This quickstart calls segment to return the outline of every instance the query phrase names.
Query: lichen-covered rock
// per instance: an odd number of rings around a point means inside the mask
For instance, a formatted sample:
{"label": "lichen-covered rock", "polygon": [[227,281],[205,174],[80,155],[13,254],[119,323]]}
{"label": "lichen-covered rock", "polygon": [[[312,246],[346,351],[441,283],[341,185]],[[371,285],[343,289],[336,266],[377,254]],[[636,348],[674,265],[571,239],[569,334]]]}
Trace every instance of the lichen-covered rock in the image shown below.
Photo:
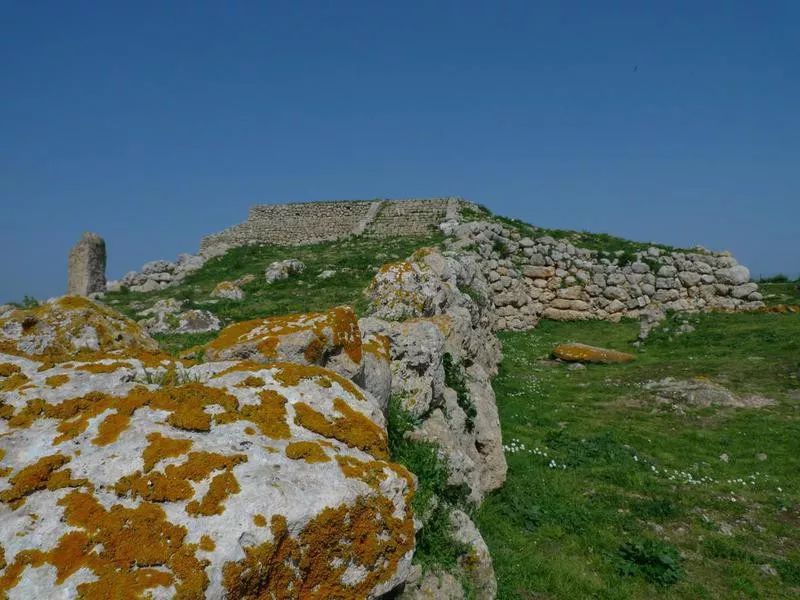
{"label": "lichen-covered rock", "polygon": [[325,313],[306,313],[252,320],[234,324],[223,329],[218,337],[203,347],[202,352],[206,360],[250,360],[261,363],[288,361],[325,366],[349,378],[357,376],[361,368],[362,352],[361,336],[354,312],[349,306],[334,307]]}
{"label": "lichen-covered rock", "polygon": [[[408,260],[379,271],[369,288],[373,316],[361,320],[359,324],[365,336],[371,334],[385,336],[389,341],[391,353],[392,394],[399,398],[404,409],[419,417],[420,424],[408,437],[437,443],[448,464],[450,485],[467,485],[472,502],[480,502],[484,494],[500,486],[505,479],[507,467],[502,447],[499,419],[490,380],[501,358],[499,343],[490,330],[492,317],[481,298],[485,297],[487,285],[476,265],[474,256],[467,253],[441,253],[433,248],[415,252]],[[446,372],[445,364],[449,364],[450,376]],[[472,295],[468,295],[461,289],[469,289]],[[406,320],[384,320],[398,317]]]}
{"label": "lichen-covered rock", "polygon": [[479,530],[467,514],[460,510],[453,510],[450,516],[453,527],[452,537],[456,541],[468,546],[469,550],[468,554],[459,560],[459,566],[469,581],[474,591],[474,600],[494,600],[497,595],[497,584],[488,547],[482,537]]}
{"label": "lichen-covered rock", "polygon": [[244,299],[244,293],[243,291],[236,282],[228,281],[222,281],[215,286],[210,295],[212,297],[238,301]]}
{"label": "lichen-covered rock", "polygon": [[148,368],[136,358],[48,365],[16,355],[0,355],[0,383],[3,387],[0,428],[0,594],[11,599],[100,597],[105,598],[376,598],[405,581],[414,545],[414,524],[410,507],[414,476],[389,461],[383,414],[375,402],[328,369],[291,363],[210,363],[189,367],[165,360],[161,366]]}
{"label": "lichen-covered rock", "polygon": [[276,261],[270,264],[265,271],[265,279],[267,284],[288,278],[292,275],[300,273],[304,271],[306,267],[304,263],[296,259],[285,259],[287,260]]}
{"label": "lichen-covered rock", "polygon": [[416,565],[412,568],[403,591],[397,600],[464,600],[466,596],[464,589],[459,579],[452,574],[437,568],[424,570],[422,566]]}
{"label": "lichen-covered rock", "polygon": [[392,391],[391,348],[389,339],[383,335],[367,335],[362,337],[362,370],[356,381],[363,389],[371,393],[383,411],[387,411]]}
{"label": "lichen-covered rock", "polygon": [[568,362],[595,363],[619,363],[630,362],[636,358],[633,354],[588,345],[579,343],[558,344],[553,350],[553,354],[555,357]]}
{"label": "lichen-covered rock", "polygon": [[138,324],[151,334],[162,333],[201,333],[217,331],[222,327],[219,318],[209,311],[194,309],[181,311],[185,302],[170,298],[158,301],[150,308],[137,313],[148,318],[138,320]]}
{"label": "lichen-covered rock", "polygon": [[95,359],[103,355],[130,354],[159,355],[159,345],[134,322],[106,306],[82,297],[66,296],[48,302],[31,309],[16,309],[5,313],[0,320],[0,352],[48,362]]}

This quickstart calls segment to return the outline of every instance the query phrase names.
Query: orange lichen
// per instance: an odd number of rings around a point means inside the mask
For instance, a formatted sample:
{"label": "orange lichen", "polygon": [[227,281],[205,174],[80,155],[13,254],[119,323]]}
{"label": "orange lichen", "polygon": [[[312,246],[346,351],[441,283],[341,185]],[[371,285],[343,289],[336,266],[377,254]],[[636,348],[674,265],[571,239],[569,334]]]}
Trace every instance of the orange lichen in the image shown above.
{"label": "orange lichen", "polygon": [[288,444],[285,451],[287,457],[294,460],[302,459],[306,462],[311,463],[328,462],[331,460],[319,444],[312,441],[293,442]]}
{"label": "orange lichen", "polygon": [[236,387],[262,387],[266,384],[262,378],[254,376],[248,376],[248,377],[236,385]]}
{"label": "orange lichen", "polygon": [[315,363],[321,360],[330,346],[341,348],[350,359],[357,363],[361,362],[361,338],[356,316],[352,308],[345,306],[339,306],[331,309],[324,313],[300,313],[246,321],[233,324],[222,330],[217,338],[206,345],[207,358],[214,358],[221,352],[240,346],[248,345],[258,351],[263,361],[270,362],[279,355],[281,340],[287,336],[306,331],[312,334],[303,355],[308,362]]}
{"label": "orange lichen", "polygon": [[208,491],[200,501],[192,501],[187,504],[186,508],[186,512],[191,515],[196,516],[202,515],[206,516],[217,515],[223,513],[225,509],[223,502],[229,495],[238,493],[241,490],[239,484],[231,470],[226,470],[213,478],[210,484]]}
{"label": "orange lichen", "polygon": [[294,404],[295,416],[295,423],[323,436],[341,441],[351,447],[357,448],[369,453],[378,458],[384,459],[389,457],[387,438],[383,430],[365,415],[353,409],[341,398],[334,398],[334,409],[343,415],[331,420],[305,403],[301,402]]}
{"label": "orange lichen", "polygon": [[18,372],[7,377],[4,381],[0,382],[0,391],[12,391],[22,386],[30,380],[24,373]]}
{"label": "orange lichen", "polygon": [[553,350],[553,355],[562,360],[569,361],[591,362],[598,363],[621,363],[633,361],[635,357],[633,354],[602,348],[590,346],[579,343],[558,344]]}
{"label": "orange lichen", "polygon": [[253,523],[258,527],[265,527],[267,523],[266,518],[261,514],[257,514],[253,516]]}
{"label": "orange lichen", "polygon": [[362,350],[374,355],[380,359],[388,362],[391,360],[390,347],[390,342],[388,337],[383,335],[376,335],[371,337],[362,344]]}
{"label": "orange lichen", "polygon": [[116,493],[121,496],[130,495],[134,498],[138,496],[148,501],[155,502],[173,502],[193,498],[194,491],[189,481],[199,482],[207,478],[211,472],[220,470],[231,471],[235,465],[247,461],[247,456],[240,454],[227,456],[216,453],[204,452],[191,452],[184,463],[177,465],[168,465],[163,472],[157,471],[144,474],[139,471],[122,478],[116,483],[114,488]]}
{"label": "orange lichen", "polygon": [[206,535],[202,535],[199,544],[200,549],[206,552],[212,552],[216,547],[214,540],[210,536]]}
{"label": "orange lichen", "polygon": [[69,457],[59,454],[41,457],[37,462],[22,469],[10,480],[11,487],[0,492],[0,502],[8,504],[15,509],[24,503],[25,497],[34,492],[46,489],[53,490],[68,487],[77,487],[89,484],[87,479],[72,480],[70,469],[60,470],[63,465],[70,461]]}
{"label": "orange lichen", "polygon": [[304,380],[312,380],[319,385],[323,387],[330,387],[332,382],[338,383],[343,389],[351,394],[356,398],[360,400],[365,400],[366,398],[362,390],[357,387],[353,382],[333,371],[314,365],[304,365],[295,363],[281,362],[270,366],[278,368],[273,376],[275,380],[289,387],[294,387]]}
{"label": "orange lichen", "polygon": [[[282,600],[301,598],[309,600],[349,600],[355,598],[365,598],[374,587],[388,580],[395,572],[399,561],[413,546],[414,532],[410,509],[400,518],[394,517],[394,503],[383,497],[362,497],[357,498],[355,505],[325,509],[302,529],[296,538],[291,538],[285,517],[274,515],[271,521],[272,541],[244,549],[246,557],[241,561],[226,563],[223,568],[224,585],[230,598],[267,598]],[[365,574],[363,578],[349,585],[341,580],[349,567],[361,568]]]}
{"label": "orange lichen", "polygon": [[57,388],[63,385],[69,381],[69,376],[65,374],[56,375],[50,376],[45,379],[45,384],[50,387]]}
{"label": "orange lichen", "polygon": [[[204,570],[209,563],[195,558],[196,545],[183,543],[186,533],[186,528],[169,523],[163,510],[155,505],[145,503],[132,510],[116,504],[108,511],[90,494],[73,491],[57,502],[64,507],[64,518],[67,524],[78,529],[65,534],[50,552],[23,550],[16,555],[14,563],[6,569],[0,581],[0,591],[7,591],[15,586],[25,568],[51,564],[56,568],[56,583],[60,584],[80,569],[87,568],[98,578],[94,581],[77,585],[78,597],[95,599],[141,597],[146,590],[156,587],[167,587],[174,584],[179,598],[200,598],[209,582]],[[166,566],[171,572],[162,570]]]}
{"label": "orange lichen", "polygon": [[143,451],[142,456],[144,465],[142,470],[146,473],[150,471],[160,460],[184,455],[192,446],[192,440],[186,439],[175,439],[166,437],[157,432],[154,432],[147,435],[147,439],[149,444]]}
{"label": "orange lichen", "polygon": [[18,365],[11,363],[0,363],[0,377],[8,377],[17,373],[21,373],[21,369]]}
{"label": "orange lichen", "polygon": [[95,374],[111,373],[121,368],[132,368],[132,363],[117,361],[109,364],[99,363],[94,363],[86,364],[76,367],[76,370],[89,372]]}
{"label": "orange lichen", "polygon": [[212,416],[204,411],[205,406],[217,404],[229,412],[234,412],[238,407],[238,401],[236,397],[220,389],[206,386],[196,382],[191,382],[178,387],[162,388],[151,393],[151,399],[149,403],[152,408],[167,410],[171,412],[166,422],[180,429],[195,431],[209,431]]}
{"label": "orange lichen", "polygon": [[285,406],[288,400],[276,391],[272,390],[262,390],[259,395],[260,399],[260,405],[243,405],[240,410],[241,417],[255,424],[263,434],[273,439],[287,439],[291,436],[289,426],[286,420],[287,414]]}
{"label": "orange lichen", "polygon": [[244,428],[244,433],[247,435],[253,435],[257,432],[256,431],[253,427],[248,426]]}

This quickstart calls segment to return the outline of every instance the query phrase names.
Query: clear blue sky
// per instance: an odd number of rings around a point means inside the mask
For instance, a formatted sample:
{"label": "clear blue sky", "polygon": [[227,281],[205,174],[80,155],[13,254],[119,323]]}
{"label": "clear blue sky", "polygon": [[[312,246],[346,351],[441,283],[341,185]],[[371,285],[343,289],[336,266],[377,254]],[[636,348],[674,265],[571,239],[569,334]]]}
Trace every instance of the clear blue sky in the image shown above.
{"label": "clear blue sky", "polygon": [[147,261],[196,250],[201,236],[243,220],[251,203],[458,194],[537,225],[607,232],[635,239],[732,250],[757,275],[800,270],[800,2],[739,1],[601,2],[347,1],[161,1],[112,2],[0,0],[0,300],[59,295],[65,290],[67,251],[85,229],[106,237],[111,279]]}

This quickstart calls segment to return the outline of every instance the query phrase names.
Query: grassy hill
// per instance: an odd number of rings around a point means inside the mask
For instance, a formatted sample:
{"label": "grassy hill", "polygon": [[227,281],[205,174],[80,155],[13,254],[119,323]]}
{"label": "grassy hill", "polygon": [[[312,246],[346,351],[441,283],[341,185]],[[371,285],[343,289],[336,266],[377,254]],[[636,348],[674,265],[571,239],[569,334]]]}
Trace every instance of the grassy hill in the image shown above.
{"label": "grassy hill", "polygon": [[[474,514],[492,551],[502,600],[685,598],[800,598],[800,397],[800,314],[713,314],[674,316],[649,338],[633,363],[572,369],[548,358],[554,344],[572,340],[630,351],[639,327],[635,322],[542,323],[532,332],[500,332],[506,358],[494,383],[509,461],[509,481]],[[254,246],[238,248],[212,260],[177,286],[146,294],[123,292],[108,294],[105,301],[131,316],[168,296],[187,301],[186,308],[206,308],[228,322],[299,311],[319,310],[338,304],[351,304],[362,314],[366,303],[362,293],[379,265],[408,256],[417,248],[442,242],[441,235],[381,240],[365,238],[296,247]],[[667,377],[716,383],[743,397],[756,396],[776,401],[762,407],[698,406],[685,402],[662,403],[646,384]],[[488,214],[532,237],[549,235],[606,253],[631,252],[650,246],[601,234],[544,230]],[[262,271],[271,261],[296,257],[308,265],[303,274],[267,286]],[[215,284],[250,273],[256,275],[242,302],[209,299]],[[798,284],[784,281],[761,284],[768,304],[800,304]],[[159,336],[162,345],[172,352],[213,338],[216,334]],[[696,330],[675,335],[686,319]],[[424,550],[435,557],[442,539]],[[329,268],[338,274],[323,280],[318,275]]]}

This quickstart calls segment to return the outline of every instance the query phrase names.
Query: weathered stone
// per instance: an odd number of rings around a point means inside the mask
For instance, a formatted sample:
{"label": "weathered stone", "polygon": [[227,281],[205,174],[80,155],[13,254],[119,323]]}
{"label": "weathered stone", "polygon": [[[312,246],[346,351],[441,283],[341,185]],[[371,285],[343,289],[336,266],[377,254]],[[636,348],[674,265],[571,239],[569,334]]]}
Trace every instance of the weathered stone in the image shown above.
{"label": "weathered stone", "polygon": [[219,298],[237,301],[244,299],[244,293],[237,283],[230,281],[222,281],[215,286],[210,295],[212,298]]}
{"label": "weathered stone", "polygon": [[562,360],[570,362],[595,363],[622,363],[634,360],[634,355],[627,353],[614,350],[591,346],[579,343],[558,344],[553,350],[553,355]]}
{"label": "weathered stone", "polygon": [[720,283],[731,285],[740,285],[748,282],[750,278],[750,272],[744,265],[735,265],[727,268],[718,269],[715,274]]}
{"label": "weathered stone", "polygon": [[[20,574],[2,583],[10,598],[151,597],[213,598],[282,597],[291,589],[297,598],[379,598],[406,581],[414,548],[413,476],[402,467],[388,462],[388,446],[383,415],[373,400],[342,385],[334,372],[295,364],[208,363],[189,368],[171,360],[153,370],[136,357],[54,365],[0,353],[1,363],[15,365],[27,385],[3,392],[4,405],[18,423],[0,436],[0,450],[9,473],[0,495],[0,541],[8,571]],[[147,381],[160,377],[186,382],[163,387]],[[36,398],[38,413],[28,410],[32,398]]]}
{"label": "weathered stone", "polygon": [[304,271],[306,267],[304,263],[296,259],[285,259],[287,260],[276,261],[270,264],[265,271],[265,279],[268,284],[277,281],[287,279],[292,275],[300,273]]}
{"label": "weathered stone", "polygon": [[72,248],[69,255],[67,295],[78,296],[87,296],[93,293],[106,292],[106,248],[104,240],[97,234],[86,232]]}
{"label": "weathered stone", "polygon": [[741,299],[746,298],[751,294],[758,291],[758,285],[752,282],[736,286],[731,290],[731,295],[735,298]]}
{"label": "weathered stone", "polygon": [[522,269],[523,276],[533,279],[549,279],[555,275],[555,271],[552,267],[529,265],[525,265]]}

